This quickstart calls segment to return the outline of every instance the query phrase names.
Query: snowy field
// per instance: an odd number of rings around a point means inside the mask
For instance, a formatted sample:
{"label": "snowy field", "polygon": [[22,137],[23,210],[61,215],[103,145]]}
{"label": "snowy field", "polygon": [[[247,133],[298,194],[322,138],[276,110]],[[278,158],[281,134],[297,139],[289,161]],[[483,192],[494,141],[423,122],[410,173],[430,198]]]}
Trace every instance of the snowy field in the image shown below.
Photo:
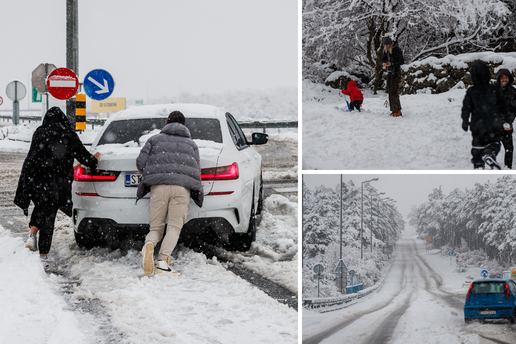
{"label": "snowy field", "polygon": [[[24,248],[26,236],[15,235],[8,228],[0,226],[0,275],[5,277],[0,280],[0,343],[99,343],[103,342],[150,343],[298,343],[298,312],[274,299],[227,269],[231,265],[238,264],[298,294],[298,211],[297,198],[273,194],[265,199],[261,222],[257,228],[257,238],[248,252],[222,252],[228,262],[223,262],[179,245],[171,262],[174,268],[182,272],[181,277],[145,276],[141,267],[141,255],[135,250],[113,250],[105,248],[95,248],[89,251],[78,248],[74,240],[72,220],[61,213],[57,217],[51,255],[57,258],[57,265],[46,274],[37,255]],[[38,124],[0,127],[0,151],[26,153],[30,146],[29,140]],[[264,180],[297,178],[297,168],[284,171],[264,171]],[[270,134],[277,141],[297,144],[297,133],[283,132]],[[80,136],[84,143],[91,142],[96,133],[88,130]]]}
{"label": "snowy field", "polygon": [[[347,326],[325,339],[320,343],[342,343],[343,335],[354,343],[382,342],[399,343],[452,343],[475,344],[484,342],[482,336],[497,339],[505,343],[514,343],[516,325],[511,325],[506,322],[500,322],[481,324],[474,322],[468,325],[464,324],[463,305],[468,286],[465,285],[466,275],[457,273],[455,261],[451,266],[448,258],[426,253],[424,241],[417,239],[415,233],[410,228],[395,249],[394,264],[388,272],[384,284],[379,291],[361,299],[357,303],[335,311],[323,313],[318,310],[303,309],[303,341],[337,324],[346,322]],[[467,273],[480,277],[481,268],[471,270]],[[397,322],[390,323],[402,309],[406,309]],[[440,290],[433,276],[442,281]],[[425,262],[431,267],[426,267]],[[453,305],[445,301],[449,300]]]}
{"label": "snowy field", "polygon": [[[373,95],[372,91],[364,90],[364,102],[362,112],[344,112],[333,107],[347,105],[339,90],[320,85],[315,85],[305,81],[303,85],[303,138],[302,145],[304,170],[453,170],[468,170],[473,169],[471,162],[471,131],[464,132],[461,127],[462,120],[460,114],[466,89],[458,89],[436,95],[428,94],[404,95],[400,97],[403,117],[395,118],[390,116],[390,110],[384,105],[389,96],[383,91],[379,91],[377,95]],[[496,159],[503,162],[502,153]]]}

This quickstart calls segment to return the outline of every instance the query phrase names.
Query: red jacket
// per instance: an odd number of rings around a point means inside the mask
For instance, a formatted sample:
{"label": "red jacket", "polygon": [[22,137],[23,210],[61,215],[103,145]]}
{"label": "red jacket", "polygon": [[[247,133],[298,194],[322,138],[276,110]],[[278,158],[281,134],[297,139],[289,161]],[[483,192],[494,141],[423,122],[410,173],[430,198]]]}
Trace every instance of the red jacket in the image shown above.
{"label": "red jacket", "polygon": [[362,93],[357,86],[355,81],[350,81],[347,86],[347,90],[343,89],[341,92],[346,95],[350,96],[350,100],[353,101],[363,101],[363,95]]}

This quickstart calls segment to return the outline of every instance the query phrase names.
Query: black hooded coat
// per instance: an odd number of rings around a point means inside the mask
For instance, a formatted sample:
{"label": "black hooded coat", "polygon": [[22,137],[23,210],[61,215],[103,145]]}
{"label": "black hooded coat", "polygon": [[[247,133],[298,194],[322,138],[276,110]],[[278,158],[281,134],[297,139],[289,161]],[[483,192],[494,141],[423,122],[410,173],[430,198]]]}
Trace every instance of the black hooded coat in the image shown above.
{"label": "black hooded coat", "polygon": [[[514,77],[508,69],[500,69],[497,74],[497,83],[500,87],[503,95],[507,101],[509,115],[512,120],[508,123],[511,123],[516,117],[516,89],[512,85],[514,82]],[[509,84],[505,87],[501,87],[500,79],[502,75],[507,75],[509,79]]]}
{"label": "black hooded coat", "polygon": [[485,63],[481,61],[475,61],[470,70],[471,77],[474,85],[468,88],[463,103],[461,116],[464,123],[470,122],[469,126],[473,136],[482,139],[483,142],[495,142],[500,141],[503,129],[503,124],[512,122],[507,110],[507,103],[498,86],[490,83],[491,74],[489,69]]}
{"label": "black hooded coat", "polygon": [[73,167],[74,159],[94,170],[97,165],[97,160],[83,145],[78,136],[71,127],[71,123],[59,107],[53,107],[47,111],[41,126],[37,128],[33,135],[30,148],[23,165],[16,192],[14,203],[24,210],[25,215],[28,215],[28,210],[31,199],[35,204],[43,201],[59,209],[69,216],[72,216],[71,187],[74,175]]}

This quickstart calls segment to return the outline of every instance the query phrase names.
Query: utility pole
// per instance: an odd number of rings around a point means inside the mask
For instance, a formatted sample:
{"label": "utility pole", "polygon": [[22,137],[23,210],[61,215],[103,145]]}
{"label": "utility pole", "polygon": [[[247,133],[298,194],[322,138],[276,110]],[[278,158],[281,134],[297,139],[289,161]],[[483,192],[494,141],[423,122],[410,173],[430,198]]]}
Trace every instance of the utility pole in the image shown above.
{"label": "utility pole", "polygon": [[[79,65],[78,50],[78,0],[66,0],[66,68],[71,70],[79,77],[78,69]],[[72,125],[72,127],[75,131],[75,116],[76,112],[75,101],[75,97],[66,100],[66,113]]]}

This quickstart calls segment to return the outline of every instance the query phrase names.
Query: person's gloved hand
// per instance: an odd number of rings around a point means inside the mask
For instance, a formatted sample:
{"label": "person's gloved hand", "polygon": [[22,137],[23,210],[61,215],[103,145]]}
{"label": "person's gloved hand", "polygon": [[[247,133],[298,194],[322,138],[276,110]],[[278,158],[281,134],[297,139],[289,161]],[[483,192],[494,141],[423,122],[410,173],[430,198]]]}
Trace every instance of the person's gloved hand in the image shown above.
{"label": "person's gloved hand", "polygon": [[505,123],[503,124],[504,130],[510,130],[512,129],[512,125],[508,123]]}
{"label": "person's gloved hand", "polygon": [[465,121],[463,121],[462,124],[462,129],[467,132],[468,130],[469,122]]}

